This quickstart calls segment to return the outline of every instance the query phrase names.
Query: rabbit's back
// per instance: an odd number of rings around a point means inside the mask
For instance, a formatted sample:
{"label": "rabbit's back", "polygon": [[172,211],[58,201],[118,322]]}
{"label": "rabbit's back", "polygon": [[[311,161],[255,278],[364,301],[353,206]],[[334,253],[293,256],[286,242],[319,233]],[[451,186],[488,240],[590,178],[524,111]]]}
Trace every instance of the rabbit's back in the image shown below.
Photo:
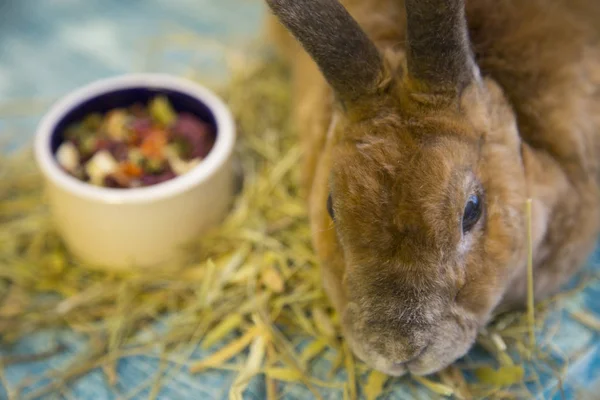
{"label": "rabbit's back", "polygon": [[519,132],[524,141],[535,148],[547,151],[561,166],[572,179],[582,178],[589,173],[599,176],[597,160],[600,153],[600,27],[597,22],[600,17],[600,2],[593,0],[531,0],[526,2],[511,0],[498,1],[488,0],[467,0],[467,14],[472,45],[482,72],[498,82],[511,102],[519,124]]}

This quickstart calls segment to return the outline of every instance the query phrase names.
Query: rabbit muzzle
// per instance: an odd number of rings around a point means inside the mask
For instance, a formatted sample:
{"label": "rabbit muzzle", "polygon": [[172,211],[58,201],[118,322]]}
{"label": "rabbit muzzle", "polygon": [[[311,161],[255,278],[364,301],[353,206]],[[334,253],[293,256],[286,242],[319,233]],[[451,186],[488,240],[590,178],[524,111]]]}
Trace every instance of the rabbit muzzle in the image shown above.
{"label": "rabbit muzzle", "polygon": [[[396,318],[382,311],[380,307],[358,306],[358,303],[349,302],[343,314],[342,323],[345,338],[354,354],[370,367],[392,376],[400,376],[410,373],[414,375],[427,375],[440,371],[467,353],[475,341],[478,325],[474,316],[468,315],[466,311],[453,303],[442,313],[437,312],[427,304],[413,310],[398,311]],[[379,314],[371,314],[378,307]]]}

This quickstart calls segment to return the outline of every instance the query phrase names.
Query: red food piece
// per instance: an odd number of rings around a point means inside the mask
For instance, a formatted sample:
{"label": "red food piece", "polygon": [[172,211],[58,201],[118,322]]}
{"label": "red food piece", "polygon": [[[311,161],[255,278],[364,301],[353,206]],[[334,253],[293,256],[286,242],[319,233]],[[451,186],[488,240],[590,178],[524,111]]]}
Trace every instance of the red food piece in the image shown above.
{"label": "red food piece", "polygon": [[137,165],[130,162],[124,162],[119,166],[120,171],[124,174],[129,177],[135,177],[135,178],[139,177],[143,174],[143,170]]}
{"label": "red food piece", "polygon": [[109,175],[104,178],[104,186],[108,188],[126,188],[126,186],[123,186],[119,180],[113,175]]}
{"label": "red food piece", "polygon": [[141,143],[141,138],[139,134],[134,131],[129,131],[128,134],[126,141],[127,145],[131,147],[136,147],[140,145]]}
{"label": "red food piece", "polygon": [[142,176],[140,180],[143,186],[149,186],[153,185],[167,181],[176,177],[176,175],[172,170],[168,170],[158,175],[146,175]]}
{"label": "red food piece", "polygon": [[107,139],[100,138],[96,140],[95,146],[94,153],[104,150],[108,150],[111,144],[111,141]]}
{"label": "red food piece", "polygon": [[153,128],[152,123],[150,119],[145,117],[140,117],[132,120],[128,127],[128,132],[127,143],[131,146],[139,146],[147,135],[151,133]]}
{"label": "red food piece", "polygon": [[125,161],[128,159],[128,146],[126,143],[120,142],[111,142],[109,145],[107,150],[108,150],[115,159],[116,160],[120,162]]}
{"label": "red food piece", "polygon": [[106,184],[108,178],[108,183],[113,185],[109,187],[117,187],[126,188],[130,187],[130,184],[134,177],[129,176],[120,169],[104,178],[104,183]]}
{"label": "red food piece", "polygon": [[139,103],[136,103],[130,107],[130,111],[133,116],[139,119],[140,118],[145,118],[149,116],[147,109],[143,104]]}
{"label": "red food piece", "polygon": [[153,125],[151,119],[147,118],[137,118],[132,122],[131,127],[131,129],[142,138],[148,135],[152,131],[153,127]]}
{"label": "red food piece", "polygon": [[142,141],[140,148],[141,153],[148,158],[163,159],[163,150],[167,144],[167,136],[164,130],[157,129],[153,129]]}
{"label": "red food piece", "polygon": [[197,158],[195,157],[205,158],[209,153],[214,145],[215,137],[212,127],[208,124],[202,121],[193,115],[188,113],[182,113],[174,124],[172,132],[174,137],[182,137],[188,141],[191,149],[189,158]]}
{"label": "red food piece", "polygon": [[106,139],[98,139],[93,154],[103,150],[107,151],[118,161],[124,161],[128,159],[128,146],[126,143],[118,141]]}

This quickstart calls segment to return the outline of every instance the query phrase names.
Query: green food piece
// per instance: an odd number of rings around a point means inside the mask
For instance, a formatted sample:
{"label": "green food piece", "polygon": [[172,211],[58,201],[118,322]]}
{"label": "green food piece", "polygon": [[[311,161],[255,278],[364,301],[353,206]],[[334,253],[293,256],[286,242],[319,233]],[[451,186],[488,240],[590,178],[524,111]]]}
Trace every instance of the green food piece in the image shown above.
{"label": "green food piece", "polygon": [[67,127],[65,131],[65,138],[68,140],[80,139],[93,135],[93,132],[90,131],[86,129],[84,125],[80,123],[81,124],[73,124]]}
{"label": "green food piece", "polygon": [[71,174],[78,179],[86,181],[86,174],[83,168],[84,167],[80,167]]}
{"label": "green food piece", "polygon": [[189,159],[192,152],[192,148],[190,142],[184,138],[180,137],[175,137],[172,141],[170,145],[174,150],[179,157],[183,159]]}
{"label": "green food piece", "polygon": [[156,96],[151,102],[149,106],[150,115],[153,120],[164,126],[168,126],[174,123],[177,117],[177,116],[166,96]]}
{"label": "green food piece", "polygon": [[130,148],[128,152],[128,160],[132,163],[138,166],[142,166],[144,162],[144,157],[140,150],[137,148]]}
{"label": "green food piece", "polygon": [[64,136],[66,140],[71,140],[77,137],[79,131],[78,126],[74,125],[69,125],[65,130]]}
{"label": "green food piece", "polygon": [[103,121],[103,116],[99,113],[93,113],[87,116],[86,116],[82,123],[83,127],[87,130],[91,131],[95,131],[99,129],[102,125]]}
{"label": "green food piece", "polygon": [[96,137],[92,136],[86,136],[81,139],[79,147],[80,153],[88,155],[94,152],[96,148],[97,142],[97,141]]}
{"label": "green food piece", "polygon": [[128,121],[128,117],[126,111],[122,109],[114,109],[108,113],[104,127],[109,137],[113,140],[123,141],[127,135],[127,131],[126,126]]}
{"label": "green food piece", "polygon": [[159,173],[163,171],[165,165],[163,160],[156,159],[154,158],[150,158],[152,159],[147,159],[144,168],[147,172],[154,174]]}
{"label": "green food piece", "polygon": [[513,365],[511,366],[503,366],[496,370],[491,367],[487,366],[482,367],[475,370],[475,374],[480,382],[494,386],[510,386],[522,382],[524,377],[524,371],[523,366]]}

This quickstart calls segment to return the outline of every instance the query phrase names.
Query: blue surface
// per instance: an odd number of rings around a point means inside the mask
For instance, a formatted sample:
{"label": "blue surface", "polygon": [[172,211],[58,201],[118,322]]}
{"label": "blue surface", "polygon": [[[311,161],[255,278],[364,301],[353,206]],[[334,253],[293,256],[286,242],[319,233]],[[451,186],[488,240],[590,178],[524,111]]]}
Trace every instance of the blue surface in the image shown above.
{"label": "blue surface", "polygon": [[[13,138],[12,149],[30,140],[39,119],[53,100],[71,90],[96,79],[132,71],[161,72],[188,74],[191,66],[221,77],[224,70],[220,50],[199,49],[185,40],[191,32],[224,44],[235,43],[239,46],[251,39],[261,26],[264,8],[261,1],[238,0],[0,0],[0,135],[0,139]],[[566,398],[600,398],[600,344],[598,333],[573,320],[566,311],[556,311],[547,321],[548,327],[541,336],[553,334],[551,344],[556,362],[561,366],[569,358],[568,380],[562,383],[562,390]],[[117,399],[129,394],[134,399],[147,397],[159,365],[151,354],[124,359],[118,365],[119,383],[115,389],[109,389],[102,373],[96,372],[85,377],[70,387],[74,399]],[[69,364],[86,346],[85,339],[70,332],[44,332],[21,341],[15,348],[0,351],[0,355],[46,352],[57,341],[67,344],[69,351],[65,354],[40,362],[11,366],[5,370],[10,390],[27,378],[40,375]],[[167,377],[160,399],[226,399],[234,375],[214,371],[192,377],[184,369]],[[565,310],[587,310],[600,318],[600,284],[595,280],[583,291],[564,301]],[[541,389],[533,382],[527,387],[540,398],[561,398],[558,379],[542,364],[527,373],[539,375]],[[394,382],[385,399],[429,398],[429,391],[409,387],[405,378]],[[308,390],[299,385],[285,386],[283,399],[313,398]],[[255,379],[244,397],[250,399],[265,399],[265,386],[259,379]],[[313,369],[316,376],[326,376],[332,355],[315,362]],[[169,36],[181,44],[162,49],[160,39]],[[324,399],[342,399],[342,392],[323,390]],[[468,358],[487,359],[483,352],[473,351]],[[600,253],[596,253],[590,268],[600,263]],[[28,100],[29,107],[25,109],[17,106],[21,100]],[[6,388],[1,387],[0,398],[6,398]],[[203,354],[196,352],[194,358],[201,358]],[[581,390],[593,394],[584,397]],[[336,380],[344,380],[346,376],[340,375]]]}

